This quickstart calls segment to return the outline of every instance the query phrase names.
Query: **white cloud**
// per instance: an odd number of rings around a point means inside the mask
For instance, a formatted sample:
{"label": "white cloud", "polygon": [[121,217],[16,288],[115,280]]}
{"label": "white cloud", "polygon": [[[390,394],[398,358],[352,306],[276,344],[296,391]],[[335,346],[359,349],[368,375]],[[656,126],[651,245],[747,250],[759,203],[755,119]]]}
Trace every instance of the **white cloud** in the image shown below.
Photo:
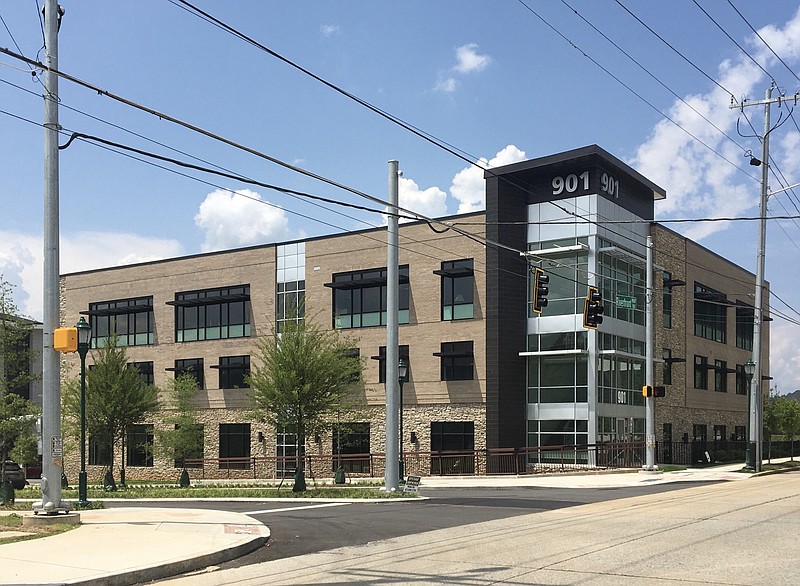
{"label": "white cloud", "polygon": [[466,75],[479,72],[485,69],[491,64],[492,60],[490,56],[478,53],[478,45],[474,43],[469,43],[455,48],[456,58],[456,64],[447,71],[439,73],[438,80],[434,87],[435,90],[447,93],[452,93],[458,88],[460,83],[455,75]]}
{"label": "white cloud", "polygon": [[465,74],[482,71],[490,64],[492,60],[490,56],[486,55],[481,55],[477,53],[478,45],[474,43],[470,43],[456,48],[457,63],[453,69],[459,73]]}
{"label": "white cloud", "polygon": [[[149,238],[133,234],[105,232],[79,232],[60,236],[60,270],[62,274],[105,267],[116,266],[179,256],[185,253],[181,245],[177,240]],[[5,280],[15,285],[14,300],[22,314],[41,321],[43,310],[43,244],[41,235],[0,231],[0,270]]]}
{"label": "white cloud", "polygon": [[451,195],[459,202],[457,213],[466,213],[485,209],[485,189],[484,168],[489,168],[501,166],[525,160],[525,153],[513,145],[508,145],[498,153],[490,161],[482,157],[479,161],[480,167],[472,165],[460,171],[454,176],[450,190]]}
{"label": "white cloud", "polygon": [[326,37],[330,37],[340,32],[340,28],[339,25],[321,25],[320,29],[322,34]]}
{"label": "white cloud", "polygon": [[234,192],[220,189],[208,194],[202,203],[194,219],[197,226],[205,232],[205,239],[201,247],[204,252],[259,244],[288,239],[290,234],[287,215],[284,210],[263,200],[259,194],[247,189]]}
{"label": "white cloud", "polygon": [[800,389],[800,347],[797,343],[797,325],[775,319],[770,326],[770,373],[778,387],[779,393],[784,394]]}
{"label": "white cloud", "polygon": [[[748,165],[742,151],[683,102],[675,100],[668,113],[669,117],[680,125],[685,131],[665,119],[656,124],[648,140],[639,147],[630,164],[667,191],[667,199],[656,204],[656,214],[658,218],[738,216],[758,204],[760,173]],[[720,64],[717,78],[720,84],[735,95],[759,99],[765,79],[760,69],[745,56],[734,60],[727,60]],[[705,94],[685,97],[686,102],[730,136],[736,136],[736,121],[741,118],[746,129],[747,125],[740,112],[729,108],[730,96],[717,87]],[[797,59],[800,54],[800,9],[783,29],[767,26],[759,32],[780,54],[783,49],[785,58]],[[716,222],[691,225],[681,230],[687,237],[697,240],[727,228],[729,223]],[[756,58],[769,67],[775,65],[776,59],[753,34],[747,42],[756,49]],[[749,108],[745,113],[754,121],[763,117],[757,108]],[[751,173],[750,179],[733,166],[731,162]],[[726,160],[690,136],[687,132],[724,156]],[[791,160],[787,150],[787,161]]]}
{"label": "white cloud", "polygon": [[446,193],[437,187],[430,187],[424,190],[420,189],[416,182],[410,179],[403,177],[399,177],[399,206],[411,210],[427,217],[438,217],[447,215]]}

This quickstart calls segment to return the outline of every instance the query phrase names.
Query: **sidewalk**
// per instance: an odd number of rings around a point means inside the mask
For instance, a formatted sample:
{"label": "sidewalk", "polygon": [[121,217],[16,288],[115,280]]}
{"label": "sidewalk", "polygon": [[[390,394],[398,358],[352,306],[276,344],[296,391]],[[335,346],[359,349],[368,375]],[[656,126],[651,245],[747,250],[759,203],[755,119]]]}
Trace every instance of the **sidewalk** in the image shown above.
{"label": "sidewalk", "polygon": [[[55,536],[0,546],[0,585],[45,584],[67,584],[126,585],[160,579],[186,572],[200,570],[240,556],[261,546],[269,537],[269,528],[244,514],[210,510],[155,508],[112,508],[81,511],[81,527]],[[636,472],[616,473],[564,474],[548,476],[494,477],[424,477],[419,490],[424,497],[426,487],[477,487],[544,486],[568,488],[602,488],[669,483],[750,479],[752,475],[736,472],[742,464],[664,473]]]}

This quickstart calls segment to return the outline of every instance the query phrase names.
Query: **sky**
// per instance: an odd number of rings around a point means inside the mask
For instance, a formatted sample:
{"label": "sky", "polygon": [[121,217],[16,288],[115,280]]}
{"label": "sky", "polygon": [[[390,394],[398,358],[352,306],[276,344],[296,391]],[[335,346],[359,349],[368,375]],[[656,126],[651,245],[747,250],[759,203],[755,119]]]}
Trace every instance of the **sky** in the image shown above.
{"label": "sky", "polygon": [[[751,154],[761,159],[764,106],[731,108],[731,101],[760,101],[774,81],[773,96],[793,96],[800,88],[800,1],[503,0],[489,3],[475,0],[311,2],[193,0],[193,5],[256,42],[251,43],[204,19],[180,0],[60,0],[65,11],[59,34],[59,70],[98,88],[208,131],[265,156],[239,149],[63,79],[59,83],[61,145],[76,132],[276,186],[377,210],[356,210],[170,164],[80,139],[60,151],[60,268],[63,273],[382,226],[381,206],[312,177],[316,175],[385,201],[389,159],[400,163],[400,206],[431,218],[484,209],[483,166],[498,166],[597,143],[666,190],[668,198],[655,204],[656,219],[755,274],[758,238],[756,221],[668,222],[709,218],[752,218],[758,216],[760,170],[748,164]],[[0,71],[0,275],[15,286],[14,299],[22,314],[42,319],[43,148],[43,78],[23,62],[2,53]],[[772,286],[771,375],[780,394],[800,388],[800,292],[796,270],[800,246],[799,219],[768,221],[765,276]],[[800,112],[793,114],[794,100],[772,107],[770,191],[800,182]],[[0,0],[0,46],[43,62],[42,0]],[[799,188],[769,197],[769,216],[800,216]],[[363,101],[449,146],[458,156],[363,106]]]}

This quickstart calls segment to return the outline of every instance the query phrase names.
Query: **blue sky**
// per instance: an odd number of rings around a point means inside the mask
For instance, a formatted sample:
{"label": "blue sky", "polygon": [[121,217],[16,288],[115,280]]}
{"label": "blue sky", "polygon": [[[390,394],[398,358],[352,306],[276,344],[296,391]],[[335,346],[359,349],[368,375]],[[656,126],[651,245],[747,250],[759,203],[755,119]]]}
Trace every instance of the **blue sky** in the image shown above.
{"label": "blue sky", "polygon": [[[800,90],[800,2],[783,0],[769,2],[600,0],[408,1],[291,2],[198,0],[193,4],[307,70],[462,151],[468,159],[499,165],[597,143],[666,189],[668,199],[655,205],[657,219],[757,216],[760,175],[744,155],[748,149],[760,157],[760,144],[747,122],[763,131],[763,108],[729,109],[731,98],[760,100],[772,78],[787,95]],[[383,118],[276,58],[197,17],[176,1],[111,2],[96,0],[61,0],[65,11],[59,37],[60,70],[135,102],[186,121],[268,155],[382,199],[387,195],[387,160],[398,159],[402,170],[401,205],[431,217],[483,208],[482,171]],[[163,169],[78,140],[61,152],[61,271],[67,272],[382,225],[380,214],[317,205],[273,191],[199,173]],[[0,54],[0,228],[0,273],[16,286],[16,303],[28,316],[41,317],[43,187],[42,88],[24,63]],[[184,160],[196,158],[252,179],[351,203],[369,204],[360,198],[62,80],[60,122],[64,128]],[[800,251],[798,220],[771,220],[768,226],[766,276],[781,301],[773,297],[770,305],[794,321],[800,321],[796,260]],[[755,273],[757,222],[665,224]],[[0,4],[0,46],[43,60],[39,10],[44,0],[6,0]],[[776,314],[771,333],[772,376],[781,393],[800,388],[800,327]],[[786,121],[771,134],[771,155],[783,177],[771,177],[771,190],[800,181],[800,112],[789,120],[787,105],[773,108],[773,121]],[[770,198],[770,215],[800,215],[797,190]],[[246,191],[243,198],[225,190]]]}

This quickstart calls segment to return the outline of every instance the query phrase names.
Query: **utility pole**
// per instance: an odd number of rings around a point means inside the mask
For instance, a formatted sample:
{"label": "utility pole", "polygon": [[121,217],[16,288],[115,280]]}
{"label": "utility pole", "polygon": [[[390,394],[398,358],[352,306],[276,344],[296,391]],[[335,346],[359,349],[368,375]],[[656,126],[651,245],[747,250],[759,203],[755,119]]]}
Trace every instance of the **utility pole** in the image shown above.
{"label": "utility pole", "polygon": [[385,435],[386,448],[385,453],[385,491],[399,491],[399,381],[398,370],[399,364],[398,329],[399,285],[398,245],[399,166],[396,160],[389,161],[388,186],[387,258],[387,335],[385,359],[386,416]]}
{"label": "utility pole", "polygon": [[[648,234],[646,244],[647,248],[646,255],[646,290],[645,295],[646,311],[645,315],[646,345],[646,357],[645,384],[652,389],[654,385],[653,323],[653,245],[652,236]],[[645,398],[646,416],[646,461],[644,469],[648,471],[654,471],[658,469],[655,463],[655,449],[656,445],[655,428],[655,402],[651,393]]]}
{"label": "utility pole", "polygon": [[[764,371],[761,354],[763,333],[762,328],[764,321],[764,280],[766,233],[766,221],[769,192],[768,186],[769,166],[770,107],[772,103],[779,103],[786,100],[785,95],[772,99],[772,86],[766,90],[764,101],[744,101],[738,105],[731,104],[731,108],[738,108],[742,110],[746,106],[765,105],[764,122],[764,135],[762,141],[760,199],[759,218],[759,230],[754,307],[754,319],[752,360],[755,364],[755,370],[750,385],[749,394],[750,398],[748,446],[748,454],[752,454],[753,461],[747,463],[757,472],[761,471],[763,458],[763,413],[762,379]],[[798,93],[793,98],[797,99]]]}
{"label": "utility pole", "polygon": [[33,504],[34,512],[48,515],[69,511],[70,505],[61,501],[61,478],[63,471],[63,450],[61,429],[60,356],[53,348],[53,331],[59,326],[60,298],[59,275],[59,161],[58,140],[60,127],[58,117],[58,76],[52,71],[58,69],[58,28],[63,9],[57,4],[57,0],[47,0],[44,9],[45,45],[45,63],[49,68],[44,74],[44,164],[43,303],[42,408],[42,469],[41,484],[42,500]]}

